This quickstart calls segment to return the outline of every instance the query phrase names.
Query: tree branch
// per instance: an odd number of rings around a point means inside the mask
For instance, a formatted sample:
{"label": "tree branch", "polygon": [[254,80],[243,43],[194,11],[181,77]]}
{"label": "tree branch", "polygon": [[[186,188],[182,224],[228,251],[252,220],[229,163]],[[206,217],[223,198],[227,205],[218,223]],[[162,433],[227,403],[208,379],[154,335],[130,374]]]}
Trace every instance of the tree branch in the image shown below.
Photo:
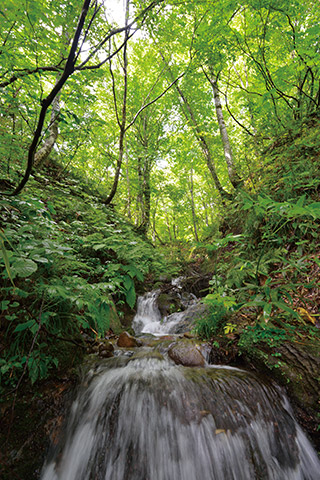
{"label": "tree branch", "polygon": [[41,134],[47,110],[52,103],[54,99],[69,77],[74,71],[74,64],[76,51],[84,24],[87,15],[91,0],[84,0],[82,10],[79,19],[77,27],[70,50],[63,72],[59,81],[55,85],[48,96],[42,101],[42,107],[40,113],[36,130],[34,134],[33,140],[29,148],[27,166],[24,176],[22,180],[13,192],[8,195],[12,196],[17,195],[23,188],[29,179],[32,169],[35,153]]}
{"label": "tree branch", "polygon": [[60,67],[60,66],[64,59],[63,59],[55,66],[49,66],[37,67],[33,69],[27,69],[21,70],[21,74],[16,74],[11,76],[11,78],[0,83],[0,88],[4,88],[13,83],[17,80],[26,76],[41,72],[56,72],[63,71],[63,67]]}
{"label": "tree branch", "polygon": [[167,93],[167,91],[181,79],[185,74],[185,72],[180,75],[159,95],[148,103],[142,106],[138,112],[135,115],[133,119],[130,124],[126,127],[126,131],[133,125],[140,114],[144,110],[151,105],[157,101],[163,96]]}

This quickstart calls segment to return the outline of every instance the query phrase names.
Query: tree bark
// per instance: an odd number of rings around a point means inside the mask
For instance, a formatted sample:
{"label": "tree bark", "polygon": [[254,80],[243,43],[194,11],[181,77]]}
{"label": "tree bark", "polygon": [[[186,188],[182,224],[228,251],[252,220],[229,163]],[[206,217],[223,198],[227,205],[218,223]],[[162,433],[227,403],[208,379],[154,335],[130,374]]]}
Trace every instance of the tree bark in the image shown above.
{"label": "tree bark", "polygon": [[127,148],[127,144],[125,147],[125,152],[126,152],[125,156],[126,172],[127,191],[127,215],[130,220],[131,220],[132,216],[131,209],[131,192],[130,183],[129,172],[128,161]]}
{"label": "tree bark", "polygon": [[72,42],[70,50],[64,69],[60,78],[46,98],[42,101],[42,105],[33,139],[29,148],[27,165],[24,176],[14,191],[8,195],[13,196],[19,194],[26,184],[29,179],[32,169],[36,150],[42,131],[47,111],[50,106],[68,79],[73,73],[75,68],[76,54],[81,34],[84,27],[85,20],[87,15],[91,0],[84,0],[81,13],[79,18],[78,23]]}
{"label": "tree bark", "polygon": [[207,139],[201,131],[194,114],[188,101],[186,97],[180,88],[176,83],[175,85],[176,89],[180,97],[185,108],[184,107],[183,111],[186,117],[191,123],[194,127],[195,135],[202,149],[209,170],[213,179],[215,186],[222,198],[229,198],[232,196],[224,190],[217,175],[215,166]]}
{"label": "tree bark", "polygon": [[[186,97],[177,83],[173,83],[177,92],[181,102],[181,106],[183,113],[188,121],[191,123],[194,128],[195,135],[202,149],[209,170],[213,179],[216,188],[223,199],[232,197],[231,195],[223,189],[218,177],[215,166],[214,161],[211,155],[209,144],[207,140],[201,131],[193,111]],[[174,77],[171,70],[169,65],[164,56],[161,50],[159,52],[161,56],[162,60],[166,66],[171,79],[172,81]]]}
{"label": "tree bark", "polygon": [[60,101],[60,96],[61,92],[60,90],[52,103],[52,107],[50,123],[49,129],[49,135],[41,147],[36,153],[34,157],[34,165],[37,169],[41,169],[44,164],[46,160],[49,156],[57,140],[59,132],[58,123],[59,125]]}
{"label": "tree bark", "polygon": [[190,173],[190,183],[189,188],[191,201],[191,205],[192,217],[195,240],[198,242],[199,241],[197,227],[197,219],[195,210],[194,195],[194,191],[193,172],[193,168],[191,168]]}
{"label": "tree bark", "polygon": [[224,151],[224,155],[227,166],[229,179],[235,189],[241,182],[235,168],[232,150],[228,135],[223,113],[219,92],[217,84],[217,79],[213,72],[213,71],[210,67],[210,75],[209,80],[212,87],[214,99],[216,114],[220,132],[222,142]]}

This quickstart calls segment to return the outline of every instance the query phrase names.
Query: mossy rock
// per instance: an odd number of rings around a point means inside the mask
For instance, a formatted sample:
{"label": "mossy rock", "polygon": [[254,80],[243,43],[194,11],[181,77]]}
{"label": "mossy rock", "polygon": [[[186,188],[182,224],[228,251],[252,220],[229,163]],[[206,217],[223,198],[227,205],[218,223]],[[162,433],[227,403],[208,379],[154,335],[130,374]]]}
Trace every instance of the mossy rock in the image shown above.
{"label": "mossy rock", "polygon": [[120,319],[115,306],[113,302],[110,305],[110,311],[109,324],[110,328],[114,334],[119,335],[124,329],[124,328],[121,323]]}

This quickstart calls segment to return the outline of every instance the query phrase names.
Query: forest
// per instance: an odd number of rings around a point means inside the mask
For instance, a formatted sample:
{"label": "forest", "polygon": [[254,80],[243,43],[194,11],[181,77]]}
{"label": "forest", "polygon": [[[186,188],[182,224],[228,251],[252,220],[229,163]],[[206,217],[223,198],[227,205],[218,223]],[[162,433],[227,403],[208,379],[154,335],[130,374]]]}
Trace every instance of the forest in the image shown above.
{"label": "forest", "polygon": [[[320,320],[319,247],[320,196],[320,12],[318,0],[133,0],[4,0],[0,6],[0,403],[3,478],[37,479],[50,423],[78,378],[78,369],[94,342],[119,336],[124,330],[133,335],[132,324],[139,296],[158,287],[165,296],[172,278],[183,278],[186,286],[206,307],[206,313],[193,321],[189,335],[210,345],[212,362],[257,369],[285,387],[299,420],[319,451],[320,412],[319,407],[320,360],[319,337]],[[165,308],[170,314],[182,308],[168,294]],[[39,436],[30,436],[33,426],[38,424]]]}

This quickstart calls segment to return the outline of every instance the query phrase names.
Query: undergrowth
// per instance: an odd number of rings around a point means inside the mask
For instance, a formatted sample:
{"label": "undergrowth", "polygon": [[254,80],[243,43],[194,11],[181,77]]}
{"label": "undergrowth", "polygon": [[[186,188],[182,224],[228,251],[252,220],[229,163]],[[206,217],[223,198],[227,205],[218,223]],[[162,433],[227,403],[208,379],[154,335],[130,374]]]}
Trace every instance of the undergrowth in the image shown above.
{"label": "undergrowth", "polygon": [[83,346],[80,332],[86,332],[94,336],[103,336],[110,328],[117,334],[121,329],[121,316],[124,306],[133,310],[136,300],[136,291],[145,279],[158,277],[163,273],[174,273],[174,270],[147,240],[136,234],[131,225],[102,203],[102,199],[85,191],[79,179],[48,182],[44,176],[39,174],[28,185],[25,191],[18,197],[0,199],[0,276],[1,280],[0,297],[0,335],[1,351],[0,370],[2,387],[15,389],[23,377],[32,382],[44,378],[64,360],[59,354],[59,342],[78,345],[80,352]]}
{"label": "undergrowth", "polygon": [[252,183],[256,189],[239,191],[225,211],[219,235],[195,246],[199,255],[205,255],[211,260],[213,273],[211,285],[212,292],[205,299],[211,306],[211,314],[198,322],[196,329],[201,336],[211,338],[219,332],[237,334],[239,350],[252,351],[262,342],[273,348],[288,340],[300,341],[305,340],[313,341],[319,337],[319,274],[320,270],[319,247],[320,204],[319,200],[320,182],[319,158],[320,154],[319,118],[313,117],[303,123],[293,126],[292,130],[272,144],[263,155],[264,170],[256,171]]}

